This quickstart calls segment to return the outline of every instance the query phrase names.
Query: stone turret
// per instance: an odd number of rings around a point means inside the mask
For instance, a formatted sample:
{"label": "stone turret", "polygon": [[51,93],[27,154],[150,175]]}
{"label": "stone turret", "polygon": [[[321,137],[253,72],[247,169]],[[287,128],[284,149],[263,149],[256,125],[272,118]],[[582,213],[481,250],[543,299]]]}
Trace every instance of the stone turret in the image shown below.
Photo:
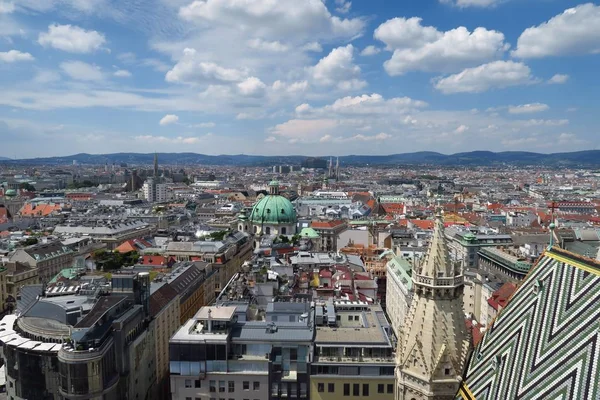
{"label": "stone turret", "polygon": [[437,213],[433,235],[426,257],[414,267],[412,275],[414,294],[410,310],[404,322],[399,340],[396,376],[397,394],[396,398],[400,400],[413,400],[453,399],[458,389],[471,341],[466,327],[463,303],[463,294],[464,280],[461,266],[450,259],[444,231],[444,225],[441,213]]}

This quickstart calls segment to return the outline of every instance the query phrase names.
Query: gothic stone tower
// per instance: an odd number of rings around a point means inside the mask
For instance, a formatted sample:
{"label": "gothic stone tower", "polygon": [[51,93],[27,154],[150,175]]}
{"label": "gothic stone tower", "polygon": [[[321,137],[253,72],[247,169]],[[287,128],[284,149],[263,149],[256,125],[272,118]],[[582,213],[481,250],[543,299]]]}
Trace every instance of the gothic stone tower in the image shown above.
{"label": "gothic stone tower", "polygon": [[453,399],[456,395],[463,371],[471,342],[465,323],[465,316],[463,308],[463,291],[464,281],[461,266],[452,262],[449,256],[441,213],[437,213],[433,236],[426,257],[414,267],[412,275],[414,294],[410,310],[406,317],[399,342],[396,375],[396,400],[436,400]]}

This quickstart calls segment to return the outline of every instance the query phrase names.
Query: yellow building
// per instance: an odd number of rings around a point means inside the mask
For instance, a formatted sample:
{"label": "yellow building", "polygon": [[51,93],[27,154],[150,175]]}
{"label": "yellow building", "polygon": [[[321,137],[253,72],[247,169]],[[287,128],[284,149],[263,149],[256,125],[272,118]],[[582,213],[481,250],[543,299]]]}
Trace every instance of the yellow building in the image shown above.
{"label": "yellow building", "polygon": [[26,285],[38,284],[39,282],[38,270],[20,262],[10,262],[0,267],[0,296],[1,310],[13,310],[16,306],[16,301],[20,288]]}
{"label": "yellow building", "polygon": [[157,389],[158,396],[154,398],[168,398],[169,394],[169,338],[176,332],[180,325],[180,296],[170,285],[165,284],[151,294],[150,301],[150,313],[153,318],[156,357],[155,361]]}
{"label": "yellow building", "polygon": [[394,400],[394,376],[384,378],[380,377],[366,377],[362,376],[356,377],[342,377],[338,376],[322,377],[313,375],[311,377],[310,392],[311,390],[310,398],[314,400],[338,400],[361,397],[380,400]]}
{"label": "yellow building", "polygon": [[314,349],[315,353],[312,367],[310,383],[310,398],[316,400],[356,398],[365,398],[385,400],[393,400],[395,387],[394,374],[395,364],[393,334],[384,312],[379,305],[338,300],[316,305],[316,333]]}

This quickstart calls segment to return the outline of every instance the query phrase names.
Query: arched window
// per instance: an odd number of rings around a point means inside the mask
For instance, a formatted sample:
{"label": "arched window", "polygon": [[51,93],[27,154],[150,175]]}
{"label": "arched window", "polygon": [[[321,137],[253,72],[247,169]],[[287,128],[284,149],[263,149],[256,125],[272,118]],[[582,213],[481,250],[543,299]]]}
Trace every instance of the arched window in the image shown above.
{"label": "arched window", "polygon": [[286,227],[282,227],[281,229],[281,233],[282,235],[286,235],[287,233],[287,229]]}
{"label": "arched window", "polygon": [[254,226],[253,230],[255,234],[256,232],[257,234],[257,229],[258,231],[257,226]]}

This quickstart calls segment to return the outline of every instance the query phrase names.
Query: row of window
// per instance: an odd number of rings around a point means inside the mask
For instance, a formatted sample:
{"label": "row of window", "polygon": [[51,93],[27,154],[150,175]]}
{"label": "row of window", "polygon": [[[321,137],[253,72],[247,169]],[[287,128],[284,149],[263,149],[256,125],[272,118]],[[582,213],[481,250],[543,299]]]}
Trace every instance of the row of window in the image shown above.
{"label": "row of window", "polygon": [[[394,384],[377,384],[377,393],[381,394],[385,393],[392,394],[394,389]],[[352,396],[361,396],[361,384],[355,383],[352,386]],[[351,384],[347,383],[343,383],[343,396],[351,396]],[[369,396],[370,390],[370,385],[366,383],[362,385],[362,396]],[[331,393],[335,392],[335,383],[327,383],[327,392]],[[318,392],[325,392],[325,383],[318,383],[317,388]]]}
{"label": "row of window", "polygon": [[[227,387],[227,392],[231,393],[235,392],[235,381],[228,381],[226,387],[226,381],[221,381],[209,380],[209,392],[225,392]],[[186,379],[185,382],[185,388],[202,388],[202,380],[196,380]],[[260,390],[260,382],[254,381],[252,384],[252,390],[256,391]],[[250,381],[242,381],[243,390],[250,390]]]}

